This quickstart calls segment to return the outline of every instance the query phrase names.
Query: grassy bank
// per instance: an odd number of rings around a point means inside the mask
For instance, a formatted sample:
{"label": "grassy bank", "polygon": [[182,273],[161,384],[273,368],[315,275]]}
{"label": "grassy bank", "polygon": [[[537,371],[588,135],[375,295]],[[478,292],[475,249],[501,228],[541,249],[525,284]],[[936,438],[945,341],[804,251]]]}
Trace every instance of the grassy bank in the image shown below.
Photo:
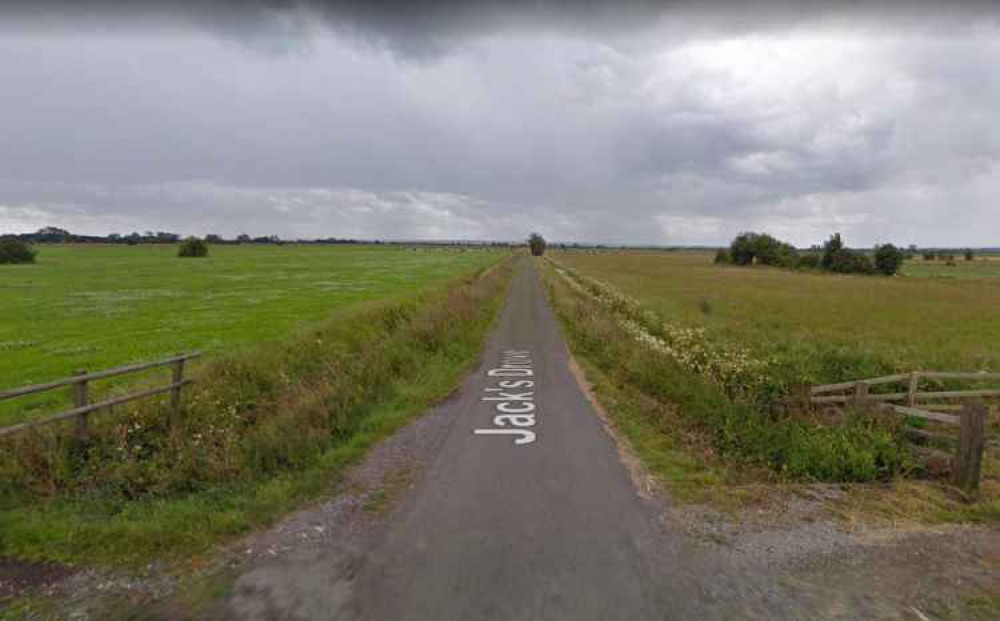
{"label": "grassy bank", "polygon": [[214,543],[268,523],[306,499],[329,487],[332,476],[363,454],[367,447],[448,393],[475,359],[502,300],[509,276],[509,265],[409,298],[370,303],[344,311],[289,339],[214,357],[196,373],[198,382],[188,397],[182,428],[169,431],[163,407],[146,405],[95,419],[89,444],[77,446],[67,429],[52,429],[4,440],[0,453],[0,556],[71,562],[123,563],[196,554]]}
{"label": "grassy bank", "polygon": [[[890,515],[875,506],[880,502],[891,504],[889,488],[912,486],[907,477],[921,475],[923,466],[899,436],[904,420],[888,418],[875,419],[847,414],[835,422],[814,414],[779,408],[772,360],[760,358],[747,346],[715,338],[702,327],[680,326],[664,321],[660,315],[601,283],[547,263],[543,265],[555,307],[574,351],[615,423],[648,468],[681,499],[713,500],[722,505],[743,502],[759,493],[761,484],[808,482],[878,482],[877,486],[860,486],[851,501]],[[906,514],[933,521],[1000,521],[1000,462],[992,450],[987,459],[983,503],[965,505],[931,482],[923,488],[922,502],[909,505]]]}
{"label": "grassy bank", "polygon": [[[287,246],[265,245],[211,246],[208,258],[178,259],[175,245],[102,246],[98,245],[41,245],[36,265],[0,265],[0,390],[65,377],[77,369],[100,370],[131,363],[155,360],[182,351],[200,350],[215,353],[262,342],[280,340],[332,313],[367,301],[407,296],[483,268],[499,259],[499,253],[413,249],[379,246]],[[55,391],[38,397],[0,403],[0,426],[59,409],[68,403],[66,391]]]}

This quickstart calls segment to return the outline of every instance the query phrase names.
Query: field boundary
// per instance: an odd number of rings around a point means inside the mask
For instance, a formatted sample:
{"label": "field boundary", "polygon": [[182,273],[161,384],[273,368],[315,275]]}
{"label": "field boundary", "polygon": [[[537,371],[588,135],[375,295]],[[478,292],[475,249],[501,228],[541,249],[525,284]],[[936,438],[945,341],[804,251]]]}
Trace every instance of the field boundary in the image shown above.
{"label": "field boundary", "polygon": [[[169,424],[172,428],[178,423],[181,409],[181,392],[184,386],[191,384],[195,380],[184,377],[185,362],[202,356],[200,352],[192,352],[157,361],[135,364],[97,372],[79,371],[72,377],[0,392],[0,401],[41,393],[65,387],[71,387],[74,406],[71,410],[43,418],[0,428],[0,437],[9,435],[72,418],[76,418],[76,439],[84,442],[87,438],[87,421],[90,413],[167,392],[171,392]],[[135,373],[165,366],[172,366],[172,378],[170,384],[94,403],[89,403],[89,382]]]}

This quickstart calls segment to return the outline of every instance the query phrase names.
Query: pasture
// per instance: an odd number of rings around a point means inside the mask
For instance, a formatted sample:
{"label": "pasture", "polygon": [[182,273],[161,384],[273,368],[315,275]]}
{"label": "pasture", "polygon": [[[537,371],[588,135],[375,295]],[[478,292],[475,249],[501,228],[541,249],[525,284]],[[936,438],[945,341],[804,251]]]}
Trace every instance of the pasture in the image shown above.
{"label": "pasture", "polygon": [[[672,323],[707,328],[709,338],[744,345],[757,356],[775,362],[774,370],[789,383],[839,381],[875,376],[885,372],[924,370],[999,371],[1000,367],[1000,322],[995,319],[1000,303],[1000,261],[984,260],[949,268],[919,261],[907,264],[906,273],[919,277],[840,276],[769,268],[747,268],[712,265],[712,255],[698,252],[637,252],[578,253],[574,252],[553,253],[554,259],[586,275],[607,282]],[[946,270],[961,277],[937,278],[936,270]]]}
{"label": "pasture", "polygon": [[[498,260],[499,253],[376,246],[340,246],[254,245],[212,246],[208,259],[179,259],[175,245],[130,246],[41,245],[37,264],[0,267],[0,389],[47,381],[69,375],[76,369],[99,370],[129,363],[157,359],[179,351],[201,350],[209,353],[282,338],[337,311],[370,300],[401,296],[468,274]],[[0,411],[0,426],[32,416],[31,408],[55,406],[51,396],[42,401],[29,399],[5,403]]]}

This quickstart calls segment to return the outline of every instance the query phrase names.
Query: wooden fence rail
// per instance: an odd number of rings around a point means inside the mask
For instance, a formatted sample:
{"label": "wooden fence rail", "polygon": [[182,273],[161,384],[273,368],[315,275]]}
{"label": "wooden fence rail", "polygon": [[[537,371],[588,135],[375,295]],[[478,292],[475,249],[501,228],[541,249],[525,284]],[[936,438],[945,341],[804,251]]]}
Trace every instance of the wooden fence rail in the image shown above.
{"label": "wooden fence rail", "polygon": [[[810,387],[810,403],[815,404],[849,404],[861,411],[879,411],[906,415],[959,426],[959,442],[952,469],[952,482],[973,496],[979,491],[988,409],[982,402],[960,405],[938,404],[917,407],[919,402],[946,399],[956,400],[1000,397],[1000,390],[994,389],[956,390],[925,392],[919,392],[920,379],[989,380],[1000,379],[999,373],[977,373],[916,371],[909,373]],[[870,387],[895,383],[906,383],[907,392],[871,393]],[[958,410],[958,414],[949,414],[924,408],[953,411]],[[892,401],[903,401],[905,405],[886,403]]]}
{"label": "wooden fence rail", "polygon": [[[74,407],[67,411],[40,419],[0,428],[0,437],[20,432],[32,428],[50,424],[72,418],[76,420],[76,436],[78,440],[86,440],[88,432],[88,415],[93,412],[159,394],[170,392],[170,415],[169,422],[171,426],[178,424],[181,406],[181,392],[183,387],[194,381],[184,378],[185,361],[200,357],[200,352],[193,352],[158,361],[132,365],[91,373],[79,371],[72,377],[41,384],[8,390],[0,391],[0,401],[41,393],[60,388],[71,387]],[[165,366],[172,366],[172,380],[170,384],[94,403],[89,402],[90,382],[103,379],[135,373]]]}

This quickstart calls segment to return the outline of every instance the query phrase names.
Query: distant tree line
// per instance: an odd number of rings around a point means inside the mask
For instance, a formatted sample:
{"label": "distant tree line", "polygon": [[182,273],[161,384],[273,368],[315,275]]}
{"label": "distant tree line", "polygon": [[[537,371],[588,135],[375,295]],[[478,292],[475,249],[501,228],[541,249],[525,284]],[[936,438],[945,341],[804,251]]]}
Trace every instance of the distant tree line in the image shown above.
{"label": "distant tree line", "polygon": [[951,250],[924,250],[920,252],[924,261],[942,261],[951,264],[955,264],[957,253],[961,253],[965,261],[970,262],[975,260],[976,254],[974,250],[970,249],[966,249],[961,251]]}
{"label": "distant tree line", "polygon": [[892,244],[877,245],[872,254],[848,248],[839,233],[832,235],[823,246],[801,253],[792,245],[764,233],[746,232],[735,237],[728,249],[719,249],[715,259],[716,264],[755,265],[767,265],[791,269],[811,269],[846,274],[881,274],[890,276],[899,272],[906,257],[904,251]]}
{"label": "distant tree line", "polygon": [[[133,245],[142,244],[178,244],[182,238],[179,234],[163,231],[132,232],[127,234],[111,233],[105,236],[75,234],[59,227],[45,227],[35,232],[9,236],[31,244],[59,243],[71,243],[84,244],[88,243]],[[209,244],[240,244],[244,243],[265,244],[281,244],[286,242],[276,235],[258,236],[252,237],[246,234],[242,234],[231,240],[217,234],[209,233],[202,239]],[[376,243],[352,239],[343,239],[331,237],[319,239],[296,240],[296,243],[319,244],[343,244]]]}

